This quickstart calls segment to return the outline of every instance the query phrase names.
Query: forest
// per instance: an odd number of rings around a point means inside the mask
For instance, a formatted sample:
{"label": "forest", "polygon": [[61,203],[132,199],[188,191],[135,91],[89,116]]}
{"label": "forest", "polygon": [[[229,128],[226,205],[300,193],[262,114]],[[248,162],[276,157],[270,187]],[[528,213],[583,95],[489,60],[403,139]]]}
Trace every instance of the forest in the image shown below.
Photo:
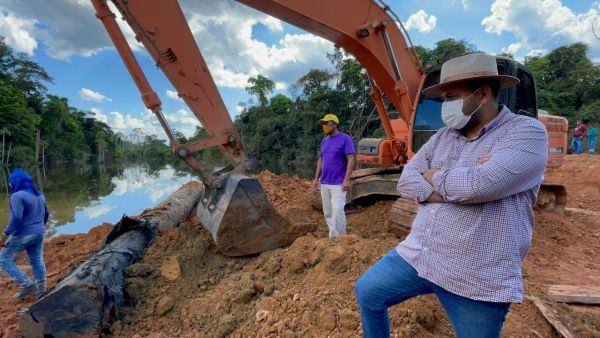
{"label": "forest", "polygon": [[[0,165],[15,164],[82,162],[87,161],[116,161],[138,159],[149,153],[156,159],[171,159],[167,142],[155,135],[146,135],[140,130],[135,130],[129,135],[115,132],[106,124],[93,118],[93,114],[70,105],[67,99],[48,92],[47,85],[53,82],[52,76],[41,66],[24,55],[14,52],[0,37]],[[326,113],[334,113],[341,119],[341,131],[348,133],[356,142],[363,137],[382,137],[384,132],[377,123],[377,114],[369,95],[370,86],[367,73],[357,61],[339,48],[327,55],[333,66],[329,69],[311,69],[288,88],[286,94],[278,93],[274,95],[275,82],[261,75],[248,79],[246,90],[254,98],[241,104],[242,112],[236,116],[234,123],[251,158],[264,165],[287,165],[314,162],[323,133],[316,121]],[[588,45],[577,43],[557,48],[541,56],[525,57],[524,64],[534,73],[537,82],[538,106],[552,114],[568,117],[571,126],[578,119],[587,118],[593,125],[600,122],[600,67],[587,57]],[[477,47],[465,41],[450,38],[437,42],[432,49],[416,45],[421,61],[440,62],[465,53],[477,51]],[[196,134],[188,140],[180,133],[175,133],[182,142],[205,137],[206,131],[198,127]],[[210,151],[203,155],[206,160],[217,160],[221,155],[216,151]]]}

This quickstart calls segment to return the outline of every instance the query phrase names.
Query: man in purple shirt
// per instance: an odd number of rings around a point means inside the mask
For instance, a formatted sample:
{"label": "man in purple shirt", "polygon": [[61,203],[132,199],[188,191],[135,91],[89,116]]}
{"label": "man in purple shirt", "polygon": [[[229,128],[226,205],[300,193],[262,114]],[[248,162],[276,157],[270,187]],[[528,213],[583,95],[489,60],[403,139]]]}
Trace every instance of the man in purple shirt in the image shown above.
{"label": "man in purple shirt", "polygon": [[472,337],[491,338],[499,337],[510,303],[523,301],[523,285],[521,264],[530,246],[534,221],[533,206],[542,181],[548,153],[546,128],[536,119],[511,113],[507,107],[498,105],[498,94],[500,89],[518,84],[517,78],[498,75],[495,56],[473,53],[447,61],[442,67],[440,84],[425,89],[422,94],[442,98],[442,118],[447,127],[441,129],[424,145],[404,168],[397,187],[402,197],[415,200],[420,203],[411,231],[406,239],[368,270],[357,282],[355,287],[365,337],[389,337],[390,329],[387,308],[419,295],[434,293],[441,302],[458,337]]}
{"label": "man in purple shirt", "polygon": [[346,233],[346,222],[344,208],[346,201],[346,194],[350,187],[350,178],[354,165],[354,157],[355,149],[351,138],[338,130],[339,120],[334,114],[327,114],[320,120],[325,136],[322,141],[316,171],[314,183],[314,187],[318,189],[320,187],[324,214],[329,230],[329,237],[332,238]]}

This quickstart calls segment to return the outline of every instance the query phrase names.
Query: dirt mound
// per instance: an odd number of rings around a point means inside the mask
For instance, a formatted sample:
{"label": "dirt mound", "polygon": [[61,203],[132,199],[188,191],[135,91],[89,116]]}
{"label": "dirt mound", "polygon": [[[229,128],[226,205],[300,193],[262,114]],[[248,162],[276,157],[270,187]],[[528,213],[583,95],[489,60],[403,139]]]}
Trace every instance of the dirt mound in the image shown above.
{"label": "dirt mound", "polygon": [[[216,249],[209,235],[195,218],[158,237],[140,262],[126,269],[129,302],[120,321],[116,322],[102,335],[112,337],[356,337],[361,335],[359,314],[353,291],[355,280],[400,241],[387,231],[386,216],[393,201],[384,201],[347,208],[348,235],[333,239],[327,239],[327,228],[321,212],[311,207],[319,193],[307,182],[296,177],[263,172],[258,177],[274,206],[301,235],[289,246],[249,257],[234,258],[222,256]],[[592,174],[600,168],[600,157],[570,156],[565,167],[546,171],[549,181],[566,184],[570,199],[569,206],[574,208],[562,215],[536,211],[536,222],[532,247],[523,267],[526,294],[541,296],[549,284],[597,285],[600,281],[600,218],[592,205],[600,200],[598,189],[600,175]],[[392,337],[453,337],[453,331],[436,297],[424,295],[390,309]],[[62,261],[71,264],[91,252],[108,230],[100,228],[83,237],[62,236],[47,245],[47,256],[56,261],[49,265],[49,274],[58,273],[50,279],[51,283],[67,271],[52,264]],[[555,337],[552,328],[528,299],[522,304],[512,306],[504,327],[502,337]],[[600,337],[600,309],[593,307],[551,304],[579,337]],[[16,335],[16,307],[0,307],[3,317],[10,314],[12,319],[2,323]],[[64,250],[81,241],[90,248],[77,253]]]}
{"label": "dirt mound", "polygon": [[[306,230],[308,234],[296,239],[292,245],[247,258],[228,258],[219,254],[198,221],[189,222],[157,239],[140,264],[131,267],[128,280],[135,293],[122,321],[114,324],[107,336],[132,337],[248,337],[352,337],[361,335],[359,314],[353,291],[355,282],[362,273],[397,244],[399,240],[387,232],[386,215],[393,201],[380,201],[372,205],[357,206],[347,209],[349,235],[333,239],[327,239],[327,229],[321,212],[311,208],[316,193],[307,182],[294,177],[274,175],[265,171],[259,178],[276,209],[291,221],[292,225]],[[598,231],[598,225],[593,217],[569,212],[567,217],[542,212],[537,214],[537,224],[532,250],[525,264],[526,286],[528,294],[539,294],[549,284],[576,282],[595,282],[600,266],[589,256],[599,249],[590,232]],[[453,331],[436,297],[426,296],[413,299],[390,310],[393,337],[453,337]],[[512,306],[503,333],[503,337],[552,337],[552,329],[529,300],[523,304]],[[568,310],[565,315],[573,313],[572,323],[579,323],[577,332],[582,336],[594,334],[594,326],[581,323],[596,315],[586,310],[580,314]],[[583,254],[590,258],[576,260]],[[587,273],[581,280],[582,270]]]}
{"label": "dirt mound", "polygon": [[568,194],[568,199],[567,206],[572,208],[593,209],[600,203],[600,156],[584,154],[578,155],[567,155],[565,164],[559,168],[551,168],[546,170],[545,177],[546,181],[563,185],[567,188]]}

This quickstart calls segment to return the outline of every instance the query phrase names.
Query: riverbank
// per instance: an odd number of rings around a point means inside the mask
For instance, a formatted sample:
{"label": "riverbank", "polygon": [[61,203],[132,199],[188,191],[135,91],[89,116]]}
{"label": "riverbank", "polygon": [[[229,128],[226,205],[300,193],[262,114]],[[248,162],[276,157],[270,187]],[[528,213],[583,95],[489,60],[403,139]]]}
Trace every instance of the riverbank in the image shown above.
{"label": "riverbank", "polygon": [[[381,201],[369,206],[347,208],[349,235],[332,240],[327,238],[327,230],[320,212],[312,208],[311,201],[316,192],[310,187],[310,182],[294,177],[263,172],[259,178],[276,209],[295,226],[304,228],[308,234],[297,239],[292,245],[250,257],[240,258],[225,257],[217,252],[208,234],[197,220],[192,220],[160,236],[148,250],[142,261],[127,270],[127,290],[130,300],[123,319],[114,323],[104,335],[116,337],[270,337],[360,337],[358,311],[353,293],[354,282],[369,267],[398,243],[399,239],[387,232],[386,216],[392,201]],[[600,156],[568,156],[566,166],[547,171],[548,181],[566,185],[569,196],[569,210],[564,216],[536,210],[536,223],[532,247],[524,263],[525,289],[527,295],[540,296],[551,284],[600,285],[600,218],[596,209],[600,196],[600,175],[593,174],[600,170]],[[393,334],[398,337],[453,337],[453,332],[439,303],[432,295],[413,299],[390,310]],[[46,256],[50,285],[69,271],[71,266],[98,248],[111,225],[103,225],[86,234],[53,238],[46,243]],[[533,304],[528,300],[523,304],[512,306],[503,331],[503,337],[555,337],[552,329]],[[600,309],[593,307],[549,304],[560,312],[563,320],[578,337],[594,337],[600,334]],[[32,300],[16,304],[9,300],[16,287],[0,276],[0,323],[1,337],[19,337],[17,308],[27,306]]]}

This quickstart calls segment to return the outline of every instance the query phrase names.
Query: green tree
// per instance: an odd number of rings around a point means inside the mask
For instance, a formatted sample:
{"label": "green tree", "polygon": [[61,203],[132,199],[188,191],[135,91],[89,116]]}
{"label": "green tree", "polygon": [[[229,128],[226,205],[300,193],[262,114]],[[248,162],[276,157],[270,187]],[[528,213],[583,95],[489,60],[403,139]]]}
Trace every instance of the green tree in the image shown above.
{"label": "green tree", "polygon": [[13,145],[12,156],[16,162],[32,160],[35,141],[36,130],[40,124],[40,117],[28,106],[23,94],[12,86],[0,81],[0,126],[9,131],[6,138],[6,142]]}
{"label": "green tree", "polygon": [[432,62],[433,61],[441,60],[444,61],[454,58],[463,54],[477,51],[476,47],[465,40],[456,40],[452,38],[448,38],[437,42],[433,48],[430,53]]}
{"label": "green tree", "polygon": [[600,66],[594,64],[587,56],[588,47],[584,44],[576,43],[571,45],[559,47],[542,56],[531,57],[525,59],[525,64],[534,74],[537,81],[539,107],[555,114],[567,117],[572,125],[578,118],[586,117],[593,120],[593,110],[597,107],[597,103],[600,98]]}
{"label": "green tree", "polygon": [[277,95],[271,98],[270,103],[270,107],[273,113],[278,115],[282,115],[287,113],[291,107],[293,102],[290,98],[284,95],[280,94]]}
{"label": "green tree", "polygon": [[303,94],[305,97],[309,97],[313,95],[318,95],[326,92],[329,88],[330,81],[334,78],[333,74],[326,70],[312,69],[298,80],[298,84],[303,88]]}
{"label": "green tree", "polygon": [[254,95],[259,99],[260,104],[264,106],[268,104],[267,96],[273,91],[275,87],[275,83],[271,80],[261,75],[259,75],[255,78],[252,77],[248,79],[248,85],[246,88],[246,90],[249,94]]}

